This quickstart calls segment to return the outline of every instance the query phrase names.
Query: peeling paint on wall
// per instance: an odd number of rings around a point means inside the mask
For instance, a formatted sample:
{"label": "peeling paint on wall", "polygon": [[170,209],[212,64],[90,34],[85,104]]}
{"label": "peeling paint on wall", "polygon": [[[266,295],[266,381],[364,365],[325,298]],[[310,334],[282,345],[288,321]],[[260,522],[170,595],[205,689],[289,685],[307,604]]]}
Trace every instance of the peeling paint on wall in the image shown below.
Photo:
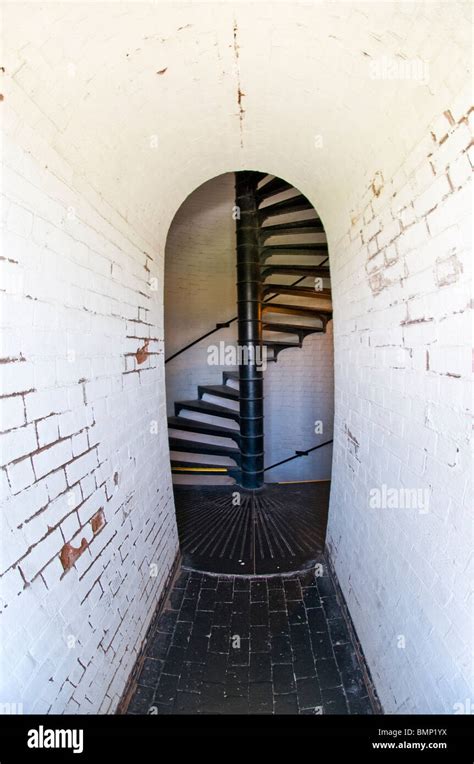
{"label": "peeling paint on wall", "polygon": [[73,547],[70,543],[66,543],[63,547],[60,554],[60,558],[62,566],[65,571],[69,570],[88,547],[88,543],[86,539],[82,538],[81,542],[80,547]]}
{"label": "peeling paint on wall", "polygon": [[136,359],[138,364],[140,364],[144,363],[147,359],[149,355],[148,349],[149,345],[149,340],[146,340],[143,346],[138,349],[136,353]]}

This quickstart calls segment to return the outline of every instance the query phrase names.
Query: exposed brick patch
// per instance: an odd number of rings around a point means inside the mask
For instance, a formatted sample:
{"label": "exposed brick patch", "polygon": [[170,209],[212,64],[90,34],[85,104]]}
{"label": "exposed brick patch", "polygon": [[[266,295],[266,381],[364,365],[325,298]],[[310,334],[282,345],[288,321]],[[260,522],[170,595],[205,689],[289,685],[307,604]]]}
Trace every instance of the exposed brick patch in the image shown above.
{"label": "exposed brick patch", "polygon": [[148,349],[149,345],[149,340],[146,340],[143,346],[138,349],[136,353],[136,359],[138,364],[140,364],[144,363],[147,359],[149,355]]}
{"label": "exposed brick patch", "polygon": [[65,571],[69,570],[88,547],[88,543],[86,539],[82,537],[80,547],[73,547],[69,542],[65,544],[61,550],[60,554],[60,558],[62,566]]}
{"label": "exposed brick patch", "polygon": [[374,178],[371,183],[371,189],[373,194],[376,198],[379,197],[383,189],[384,185],[383,177],[381,171],[376,171]]}
{"label": "exposed brick patch", "polygon": [[0,364],[5,364],[9,363],[22,362],[26,361],[26,359],[20,352],[20,355],[16,357],[4,357],[0,358]]}
{"label": "exposed brick patch", "polygon": [[360,444],[356,437],[353,434],[346,424],[345,430],[350,447],[354,456],[358,461],[358,455]]}
{"label": "exposed brick patch", "polygon": [[96,534],[104,527],[105,523],[105,518],[103,509],[100,509],[91,519],[90,521],[93,533]]}
{"label": "exposed brick patch", "polygon": [[436,263],[436,282],[439,287],[443,287],[457,282],[463,272],[463,266],[456,255],[452,255],[447,258],[437,258]]}
{"label": "exposed brick patch", "polygon": [[[363,241],[367,243],[366,256],[366,268],[370,290],[376,297],[394,286],[415,283],[411,260],[417,247],[425,246],[430,235],[434,239],[447,228],[449,217],[444,210],[446,200],[453,206],[456,195],[472,174],[467,152],[471,141],[468,130],[462,127],[467,118],[467,113],[456,123],[448,109],[441,117],[441,122],[431,133],[437,149],[426,148],[410,178],[400,187],[396,187],[392,196],[393,201],[390,207],[386,205],[382,213],[373,217],[372,201],[368,196],[362,212],[352,217],[350,225],[354,225],[354,219],[367,221],[365,226],[360,229]],[[437,287],[443,287],[454,283],[463,272],[463,265],[458,259],[451,243],[448,257],[433,258],[431,263]],[[384,183],[380,178],[371,184],[372,193],[377,197]],[[453,229],[452,243],[457,235]]]}

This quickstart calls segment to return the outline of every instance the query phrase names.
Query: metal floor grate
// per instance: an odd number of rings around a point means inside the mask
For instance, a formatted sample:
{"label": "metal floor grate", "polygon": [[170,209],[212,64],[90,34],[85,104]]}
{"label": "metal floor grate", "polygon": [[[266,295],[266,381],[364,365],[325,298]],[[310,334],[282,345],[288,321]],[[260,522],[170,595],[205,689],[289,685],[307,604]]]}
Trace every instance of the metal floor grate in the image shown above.
{"label": "metal floor grate", "polygon": [[[324,550],[330,482],[292,484],[268,484],[260,492],[247,492],[235,486],[175,486],[175,500],[181,548],[184,567],[203,572],[231,574],[264,575],[291,572],[306,569],[316,562]],[[239,493],[240,505],[235,501]]]}

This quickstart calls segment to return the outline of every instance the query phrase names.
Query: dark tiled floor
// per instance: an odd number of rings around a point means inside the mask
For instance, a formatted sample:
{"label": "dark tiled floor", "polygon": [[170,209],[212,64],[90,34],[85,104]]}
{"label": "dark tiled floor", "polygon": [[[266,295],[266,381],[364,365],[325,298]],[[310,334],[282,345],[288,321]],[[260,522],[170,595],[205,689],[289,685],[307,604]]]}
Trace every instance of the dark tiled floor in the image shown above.
{"label": "dark tiled floor", "polygon": [[150,629],[142,668],[127,713],[190,714],[224,713],[229,714],[368,714],[372,711],[363,677],[330,578],[326,575],[318,577],[312,572],[290,577],[245,578],[212,576],[198,573],[181,572],[172,592],[167,607]]}

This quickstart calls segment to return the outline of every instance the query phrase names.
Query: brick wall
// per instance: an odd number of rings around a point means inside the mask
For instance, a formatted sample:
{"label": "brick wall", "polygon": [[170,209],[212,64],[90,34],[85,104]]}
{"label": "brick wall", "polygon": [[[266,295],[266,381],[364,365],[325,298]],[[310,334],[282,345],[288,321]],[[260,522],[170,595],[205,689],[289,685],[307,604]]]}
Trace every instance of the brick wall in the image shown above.
{"label": "brick wall", "polygon": [[163,345],[158,293],[149,287],[160,266],[153,247],[95,197],[78,191],[71,169],[50,149],[27,132],[25,121],[32,113],[16,113],[8,106],[2,168],[5,196],[3,201],[2,304],[2,344],[0,356],[2,521],[1,574],[2,703],[23,703],[24,712],[107,712],[115,709],[178,549],[168,464],[158,458],[166,449],[166,430],[154,425],[164,416]]}
{"label": "brick wall", "polygon": [[[28,183],[25,195],[10,174],[5,176],[9,310],[2,313],[10,328],[1,357],[18,360],[2,364],[3,394],[10,398],[4,429],[22,433],[8,437],[11,468],[0,473],[7,504],[2,587],[4,645],[11,679],[2,702],[26,701],[26,709],[114,709],[151,605],[158,594],[176,548],[169,484],[162,355],[146,357],[146,339],[161,338],[163,249],[168,227],[185,198],[205,181],[229,171],[262,168],[289,181],[311,199],[325,223],[330,248],[334,306],[336,422],[329,538],[334,563],[386,711],[447,710],[473,697],[467,648],[471,529],[466,474],[468,412],[467,361],[471,343],[464,324],[470,294],[468,183],[467,97],[457,95],[470,83],[471,7],[465,2],[340,4],[249,3],[231,4],[44,4],[7,4],[2,108],[14,146],[7,163]],[[375,509],[368,506],[368,490],[383,484],[429,490],[428,513]],[[60,515],[55,500],[74,478],[101,501],[76,512],[81,535],[68,508]],[[416,60],[429,65],[426,81],[379,75],[385,65]],[[117,532],[95,564],[110,583],[97,606],[99,587],[83,566],[113,532]],[[69,541],[77,550],[84,536],[88,545],[65,576],[59,555]],[[54,525],[36,526],[44,512],[27,522],[49,501]],[[145,287],[149,274],[159,279],[153,310]],[[158,563],[158,581],[137,573],[154,558]],[[70,634],[84,640],[66,654],[63,639]],[[94,462],[97,483],[77,475]],[[38,572],[54,559],[47,583]],[[148,436],[150,420],[158,420],[158,435]],[[32,555],[23,580],[18,569]],[[148,350],[159,353],[160,343],[153,339]],[[118,565],[120,544],[127,562]],[[75,208],[76,223],[65,216]],[[90,589],[87,608],[80,604]]]}
{"label": "brick wall", "polygon": [[[330,552],[385,710],[403,713],[453,713],[469,706],[473,684],[471,653],[472,611],[469,602],[469,570],[472,565],[470,452],[471,294],[471,179],[474,160],[472,141],[472,111],[463,97],[439,115],[393,176],[370,185],[353,215],[352,226],[335,250],[333,277],[335,304],[336,405],[334,471],[346,479],[333,482],[328,538]],[[372,506],[370,491],[383,487],[424,491],[415,508]]]}

